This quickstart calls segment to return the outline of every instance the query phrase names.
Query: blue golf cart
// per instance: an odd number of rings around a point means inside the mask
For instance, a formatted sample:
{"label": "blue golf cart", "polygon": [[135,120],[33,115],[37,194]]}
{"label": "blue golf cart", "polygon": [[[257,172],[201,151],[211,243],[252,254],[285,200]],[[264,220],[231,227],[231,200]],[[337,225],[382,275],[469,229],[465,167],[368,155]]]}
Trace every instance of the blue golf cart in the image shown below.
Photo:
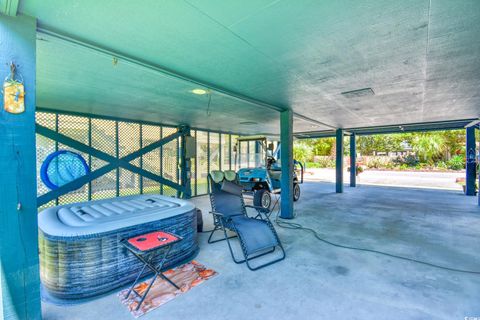
{"label": "blue golf cart", "polygon": [[[238,169],[237,174],[239,184],[243,186],[245,192],[253,195],[253,202],[255,206],[261,206],[265,208],[270,208],[272,201],[272,194],[279,194],[281,191],[281,165],[280,160],[281,146],[278,142],[276,148],[273,142],[268,142],[267,137],[263,136],[247,136],[237,138],[236,144],[234,148],[235,156],[235,162]],[[293,183],[293,200],[296,201],[300,198],[300,184],[303,183],[303,177],[304,169],[302,164],[294,160]],[[253,153],[251,148],[255,148]]]}

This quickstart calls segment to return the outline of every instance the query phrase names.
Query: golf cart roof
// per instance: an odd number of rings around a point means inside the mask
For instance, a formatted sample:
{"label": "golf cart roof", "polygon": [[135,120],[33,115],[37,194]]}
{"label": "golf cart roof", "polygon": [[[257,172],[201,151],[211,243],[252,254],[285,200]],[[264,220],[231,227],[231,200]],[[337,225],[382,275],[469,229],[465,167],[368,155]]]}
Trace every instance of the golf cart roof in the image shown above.
{"label": "golf cart roof", "polygon": [[261,140],[266,141],[267,139],[267,137],[262,135],[253,135],[251,136],[245,136],[239,137],[238,136],[237,141],[257,141]]}

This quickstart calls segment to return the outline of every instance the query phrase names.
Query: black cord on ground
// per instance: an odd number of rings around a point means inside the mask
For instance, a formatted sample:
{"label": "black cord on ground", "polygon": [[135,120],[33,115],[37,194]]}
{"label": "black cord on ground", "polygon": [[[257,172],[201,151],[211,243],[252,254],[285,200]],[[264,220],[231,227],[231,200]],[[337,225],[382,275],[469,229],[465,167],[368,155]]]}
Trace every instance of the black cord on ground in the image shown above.
{"label": "black cord on ground", "polygon": [[[323,238],[318,234],[316,230],[306,227],[302,226],[301,224],[279,220],[280,209],[278,206],[275,218],[275,222],[279,227],[287,229],[298,230],[306,231],[312,233],[316,239],[324,243],[338,248],[347,249],[378,254],[398,259],[416,263],[436,268],[454,272],[464,273],[471,274],[480,275],[480,271],[476,271],[466,270],[443,266],[432,263],[419,260],[407,257],[400,256],[393,254],[372,249],[351,246],[339,244],[330,241]],[[275,208],[279,202],[279,197],[277,197],[276,201],[272,209],[272,213],[275,209]]]}

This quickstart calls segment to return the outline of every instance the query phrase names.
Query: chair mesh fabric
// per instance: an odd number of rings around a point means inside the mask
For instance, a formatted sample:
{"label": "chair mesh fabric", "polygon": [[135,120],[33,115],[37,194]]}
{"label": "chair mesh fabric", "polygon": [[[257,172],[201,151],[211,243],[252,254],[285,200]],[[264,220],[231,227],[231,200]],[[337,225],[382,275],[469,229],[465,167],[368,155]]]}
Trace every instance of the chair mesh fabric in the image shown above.
{"label": "chair mesh fabric", "polygon": [[278,242],[274,234],[270,228],[265,221],[260,220],[246,217],[247,216],[237,216],[232,218],[232,221],[239,236],[242,240],[246,248],[247,254],[251,254],[259,251],[267,249],[272,248],[278,245]]}
{"label": "chair mesh fabric", "polygon": [[211,194],[214,199],[214,211],[218,212],[222,214],[226,217],[230,217],[238,215],[244,215],[245,213],[244,205],[241,197],[237,195],[223,191],[221,189],[221,184],[211,181]]}
{"label": "chair mesh fabric", "polygon": [[225,192],[239,196],[241,196],[242,195],[243,187],[235,183],[225,180],[224,180],[221,185],[221,190]]}
{"label": "chair mesh fabric", "polygon": [[224,180],[221,184],[214,182],[212,177],[210,177],[211,187],[211,194],[214,210],[232,219],[223,219],[224,226],[229,229],[236,230],[239,236],[242,240],[248,255],[262,250],[271,248],[278,245],[278,241],[273,232],[265,221],[252,218],[247,216],[241,192],[230,193],[223,190],[224,184],[235,184]]}

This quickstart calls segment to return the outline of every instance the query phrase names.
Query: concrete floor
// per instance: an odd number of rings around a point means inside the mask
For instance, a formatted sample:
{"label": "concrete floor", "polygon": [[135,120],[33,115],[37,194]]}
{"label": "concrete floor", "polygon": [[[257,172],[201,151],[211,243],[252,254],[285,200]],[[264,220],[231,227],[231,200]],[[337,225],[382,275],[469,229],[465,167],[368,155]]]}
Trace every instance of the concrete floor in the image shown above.
{"label": "concrete floor", "polygon": [[[232,262],[225,243],[206,244],[207,234],[200,235],[201,250],[197,260],[218,271],[220,275],[140,318],[146,320],[155,319],[350,319],[463,319],[467,316],[480,316],[480,276],[449,271],[375,254],[338,248],[318,241],[311,234],[276,227],[287,251],[287,260],[256,272],[251,272],[243,265],[237,265]],[[480,271],[480,208],[475,197],[467,197],[456,191],[361,186],[355,189],[346,187],[343,194],[334,194],[334,185],[328,183],[308,182],[302,186],[302,198],[295,205],[297,217],[294,221],[318,230],[321,236],[337,243],[375,249],[446,266]],[[134,319],[116,298],[116,291],[111,294],[84,304],[64,307],[43,303],[44,319]],[[194,199],[203,212],[209,229],[211,220],[207,213],[209,206],[207,197]]]}

